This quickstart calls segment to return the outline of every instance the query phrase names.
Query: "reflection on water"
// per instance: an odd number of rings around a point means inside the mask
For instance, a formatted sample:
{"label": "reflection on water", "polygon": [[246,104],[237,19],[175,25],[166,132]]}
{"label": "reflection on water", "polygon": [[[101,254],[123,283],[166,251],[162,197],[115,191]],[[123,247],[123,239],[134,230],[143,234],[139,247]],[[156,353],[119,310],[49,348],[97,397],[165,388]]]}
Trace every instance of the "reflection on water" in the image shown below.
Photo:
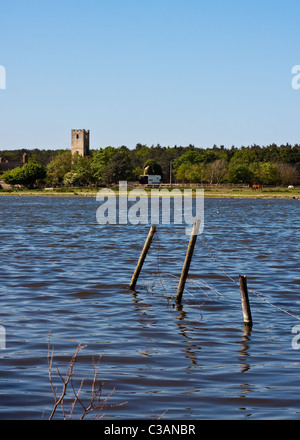
{"label": "reflection on water", "polygon": [[249,349],[249,344],[251,341],[251,333],[252,327],[245,325],[243,330],[243,334],[241,342],[241,348],[239,352],[241,356],[240,359],[241,364],[242,368],[241,367],[241,372],[247,372],[250,368],[250,366],[247,358],[251,355],[248,353]]}
{"label": "reflection on water", "polygon": [[[167,409],[167,419],[210,419],[275,418],[298,419],[299,403],[299,352],[291,348],[291,329],[298,322],[254,296],[250,297],[254,326],[244,328],[239,289],[223,272],[237,280],[239,273],[247,275],[249,289],[256,291],[271,302],[297,315],[300,303],[299,288],[299,200],[262,200],[212,199],[205,202],[205,239],[222,271],[212,259],[202,240],[198,239],[182,304],[175,304],[174,297],[189,238],[183,233],[166,233],[166,227],[159,228],[134,293],[128,287],[149,226],[99,226],[96,220],[97,203],[91,198],[52,198],[0,197],[1,247],[0,324],[6,329],[6,349],[0,351],[0,419],[40,419],[52,409],[52,395],[48,379],[47,353],[49,330],[56,360],[62,369],[68,362],[78,344],[88,344],[76,363],[76,378],[81,379],[90,373],[93,356],[102,355],[100,373],[106,395],[116,388],[110,403],[128,402],[125,406],[107,409],[105,418],[157,418]],[[169,232],[183,232],[180,228]]]}

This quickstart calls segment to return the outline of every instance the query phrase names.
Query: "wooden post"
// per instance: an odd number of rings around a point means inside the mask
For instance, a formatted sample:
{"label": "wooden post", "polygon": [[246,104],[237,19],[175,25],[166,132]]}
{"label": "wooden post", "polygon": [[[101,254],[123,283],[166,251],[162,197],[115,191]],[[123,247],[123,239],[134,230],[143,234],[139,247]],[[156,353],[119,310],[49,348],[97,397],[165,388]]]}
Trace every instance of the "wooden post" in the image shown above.
{"label": "wooden post", "polygon": [[150,230],[146,241],[142,252],[135,271],[134,273],[130,284],[129,287],[131,290],[135,290],[136,284],[146,257],[151,245],[153,237],[156,231],[156,227],[157,226],[153,225]]}
{"label": "wooden post", "polygon": [[241,276],[240,274],[239,278],[241,295],[242,308],[243,312],[243,316],[245,325],[250,326],[252,326],[253,322],[252,323],[252,318],[249,300],[248,294],[247,281],[247,277],[245,276]]}
{"label": "wooden post", "polygon": [[180,279],[177,290],[176,301],[177,303],[181,303],[182,297],[184,290],[186,281],[189,271],[190,265],[192,258],[199,230],[200,223],[200,219],[196,219],[193,227],[187,251],[185,260]]}

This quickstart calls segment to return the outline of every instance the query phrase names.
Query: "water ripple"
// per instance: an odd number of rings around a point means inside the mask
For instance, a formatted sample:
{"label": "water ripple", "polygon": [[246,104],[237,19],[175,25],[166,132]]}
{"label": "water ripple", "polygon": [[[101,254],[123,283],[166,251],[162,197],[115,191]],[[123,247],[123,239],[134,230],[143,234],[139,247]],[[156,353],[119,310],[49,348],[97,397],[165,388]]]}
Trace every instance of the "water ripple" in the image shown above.
{"label": "water ripple", "polygon": [[[101,355],[100,374],[106,394],[115,388],[111,403],[129,402],[124,406],[106,409],[106,418],[156,418],[166,410],[170,419],[261,418],[298,419],[300,352],[292,349],[292,327],[298,323],[255,297],[251,297],[254,325],[251,331],[243,327],[239,288],[217,267],[200,238],[197,243],[182,306],[175,305],[176,278],[180,275],[188,241],[184,234],[163,234],[159,228],[146,261],[135,293],[127,289],[149,226],[112,225],[101,226],[96,223],[97,202],[90,198],[36,198],[0,197],[1,245],[0,323],[6,330],[6,350],[0,350],[0,419],[40,419],[50,411],[53,399],[48,379],[48,335],[51,330],[56,362],[63,370],[79,343],[88,344],[76,363],[75,375],[79,380],[90,375],[94,355]],[[249,287],[277,305],[297,314],[299,309],[299,214],[300,204],[292,200],[273,200],[207,199],[205,209],[205,239],[215,259],[225,272],[237,280],[239,273],[247,274]],[[170,274],[162,278],[160,272]]]}

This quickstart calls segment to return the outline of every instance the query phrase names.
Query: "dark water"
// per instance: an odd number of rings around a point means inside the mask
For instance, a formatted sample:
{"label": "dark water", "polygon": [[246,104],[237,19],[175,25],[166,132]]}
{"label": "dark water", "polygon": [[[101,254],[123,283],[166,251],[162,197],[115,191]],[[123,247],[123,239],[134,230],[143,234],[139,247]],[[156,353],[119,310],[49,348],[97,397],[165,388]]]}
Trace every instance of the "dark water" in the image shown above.
{"label": "dark water", "polygon": [[[79,342],[88,346],[78,354],[73,380],[87,379],[89,386],[93,375],[93,357],[102,355],[98,376],[103,380],[103,399],[115,388],[109,402],[112,406],[127,401],[125,405],[105,409],[105,419],[155,419],[165,412],[167,419],[298,419],[300,414],[300,352],[292,348],[292,328],[300,322],[251,294],[250,298],[254,325],[249,332],[244,328],[238,286],[222,273],[210,256],[201,238],[198,239],[190,272],[193,282],[188,282],[182,306],[175,306],[173,296],[177,281],[174,277],[180,274],[188,241],[186,235],[162,233],[160,228],[147,259],[135,294],[127,289],[149,227],[145,226],[100,226],[96,221],[96,210],[99,205],[93,198],[0,197],[1,252],[0,323],[6,329],[6,349],[0,350],[0,419],[40,419],[49,417],[53,404],[53,394],[49,383],[47,358],[49,330],[54,349],[53,374],[56,386],[62,386],[55,369],[58,365],[63,376]],[[248,287],[276,306],[298,316],[300,303],[299,228],[300,200],[258,200],[208,199],[205,203],[205,239],[219,265],[236,280],[239,273],[248,275]],[[83,389],[82,398],[88,398],[88,390]]]}

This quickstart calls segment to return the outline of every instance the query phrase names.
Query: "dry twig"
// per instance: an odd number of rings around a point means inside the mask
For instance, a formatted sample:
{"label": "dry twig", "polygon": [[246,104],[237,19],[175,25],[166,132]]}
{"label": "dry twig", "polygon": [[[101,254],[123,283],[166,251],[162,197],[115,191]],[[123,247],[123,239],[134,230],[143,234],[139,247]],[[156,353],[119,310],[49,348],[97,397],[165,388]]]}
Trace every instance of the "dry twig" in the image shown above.
{"label": "dry twig", "polygon": [[[83,399],[79,397],[84,385],[85,379],[81,380],[80,385],[76,391],[73,380],[74,366],[76,362],[79,352],[87,346],[79,344],[69,363],[68,369],[64,378],[62,374],[57,366],[57,373],[62,382],[62,387],[61,394],[58,396],[57,390],[54,386],[52,378],[52,371],[54,350],[50,351],[50,335],[49,333],[48,352],[48,364],[49,380],[54,398],[54,405],[50,415],[49,420],[52,420],[58,407],[61,406],[62,414],[65,421],[68,414],[70,419],[73,417],[75,411],[75,407],[77,403],[82,407],[82,413],[79,420],[83,420],[87,416],[93,412],[95,413],[93,420],[100,420],[103,416],[102,409],[123,406],[126,402],[115,405],[108,405],[107,402],[112,395],[114,390],[102,401],[101,399],[102,395],[102,383],[98,377],[98,371],[101,358],[100,356],[96,364],[93,360],[93,368],[94,372],[91,389],[91,393],[86,404]],[[64,404],[67,392],[67,387],[70,382],[73,391],[74,399],[69,410],[65,411]]]}

